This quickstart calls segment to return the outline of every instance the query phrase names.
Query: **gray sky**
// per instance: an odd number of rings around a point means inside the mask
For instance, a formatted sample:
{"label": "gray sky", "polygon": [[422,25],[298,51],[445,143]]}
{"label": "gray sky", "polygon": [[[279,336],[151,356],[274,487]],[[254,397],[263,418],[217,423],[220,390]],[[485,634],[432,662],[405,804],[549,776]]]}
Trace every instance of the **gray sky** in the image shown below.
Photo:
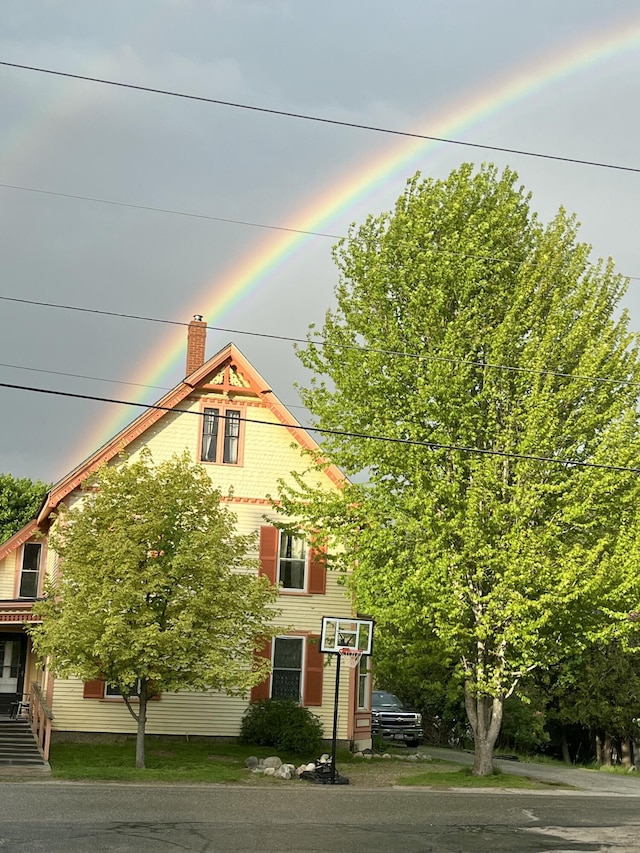
{"label": "gray sky", "polygon": [[[640,11],[636,0],[542,0],[520,4],[509,0],[398,0],[394,3],[372,0],[178,0],[3,0],[0,9],[0,60],[288,111],[640,168],[637,140],[640,127]],[[640,245],[636,233],[640,175],[444,145],[423,147],[411,158],[399,158],[401,139],[360,130],[335,127],[0,67],[0,184],[274,225],[300,227],[328,192],[327,215],[314,228],[341,235],[350,222],[389,208],[414,170],[441,177],[465,160],[515,166],[543,219],[549,219],[561,204],[578,215],[595,256],[613,256],[621,273],[640,277]],[[294,252],[253,283],[229,309],[214,311],[250,259],[263,258],[281,236],[263,229],[79,200],[0,186],[1,296],[183,321],[199,310],[213,326],[303,338],[310,322],[321,323],[336,284],[329,238],[298,240]],[[159,377],[183,332],[158,324],[0,300],[0,382],[152,403],[162,390],[120,383],[137,381],[170,387],[183,378],[183,359]],[[57,480],[82,459],[123,413],[120,406],[0,388],[0,472],[46,480]],[[289,343],[210,330],[208,356],[233,339],[288,406],[298,404],[293,382],[306,379]],[[640,280],[631,280],[628,300],[632,329],[640,331]],[[534,68],[537,73],[512,100],[496,94]],[[574,55],[574,72],[550,79],[549,68]],[[364,168],[378,163],[379,180],[357,190]],[[487,96],[490,108],[468,121]],[[597,55],[610,32],[613,48]],[[341,193],[354,186],[349,203],[340,202]],[[622,41],[635,33],[632,50]]]}

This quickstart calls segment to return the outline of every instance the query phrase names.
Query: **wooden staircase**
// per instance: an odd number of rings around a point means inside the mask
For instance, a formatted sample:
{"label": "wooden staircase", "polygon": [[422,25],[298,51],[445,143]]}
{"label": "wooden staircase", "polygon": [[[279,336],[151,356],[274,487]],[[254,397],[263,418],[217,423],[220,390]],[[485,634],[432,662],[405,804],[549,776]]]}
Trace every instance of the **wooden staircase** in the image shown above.
{"label": "wooden staircase", "polygon": [[0,717],[0,775],[35,774],[50,772],[50,767],[48,762],[44,760],[36,741],[27,721],[23,719],[12,719],[5,717]]}

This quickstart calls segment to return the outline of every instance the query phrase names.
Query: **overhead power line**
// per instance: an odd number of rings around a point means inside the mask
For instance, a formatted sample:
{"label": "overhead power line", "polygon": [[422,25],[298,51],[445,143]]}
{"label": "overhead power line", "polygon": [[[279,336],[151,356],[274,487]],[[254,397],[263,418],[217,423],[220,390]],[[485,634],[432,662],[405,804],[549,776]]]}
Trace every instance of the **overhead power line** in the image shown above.
{"label": "overhead power line", "polygon": [[[501,450],[478,448],[448,443],[407,439],[311,426],[305,426],[295,423],[277,423],[269,421],[263,421],[240,417],[240,422],[260,425],[281,427],[326,435],[362,439],[424,448],[434,450],[446,450],[486,456],[490,456],[556,464],[574,467],[592,468],[631,473],[640,473],[640,468],[546,456],[535,454],[518,453]],[[104,402],[159,411],[193,415],[203,417],[206,413],[198,411],[177,409],[173,407],[142,403],[98,396],[40,388],[0,382],[0,387],[10,389],[68,398],[99,402]]]}
{"label": "overhead power line", "polygon": [[10,189],[56,197],[93,202],[104,205],[115,206],[138,210],[160,213],[184,217],[264,229],[335,239],[341,239],[338,235],[289,227],[197,213],[173,209],[107,199],[93,196],[88,196],[48,190],[4,183],[0,183],[0,188]]}
{"label": "overhead power line", "polygon": [[[340,240],[345,235],[296,228],[272,224],[205,214],[194,212],[104,198],[49,190],[12,184],[0,183],[0,188],[69,199],[83,201],[112,206],[203,220],[285,232],[309,236],[313,236],[336,240]],[[465,259],[493,261],[518,266],[526,262],[497,256],[468,253],[429,247],[430,252],[437,255],[443,255]],[[625,278],[631,280],[640,280],[640,276],[635,276],[620,274]],[[533,262],[531,266],[537,267],[542,265]]]}
{"label": "overhead power line", "polygon": [[266,114],[384,134],[467,147],[476,149],[531,157],[547,160],[635,173],[640,173],[640,168],[572,157],[548,154],[521,149],[479,143],[383,127],[276,109],[196,95],[91,76],[70,73],[52,69],[4,61],[0,61],[0,66],[15,68],[65,78],[72,79],[187,100]]}
{"label": "overhead power line", "polygon": [[[342,349],[424,361],[430,361],[513,372],[572,379],[616,385],[640,386],[640,382],[628,379],[578,374],[566,371],[510,365],[493,362],[395,350],[345,344],[340,345]],[[185,322],[132,314],[27,299],[15,297],[0,296],[1,301],[74,311],[85,313],[178,326],[188,327],[189,323]],[[314,346],[323,347],[327,345],[325,341],[317,341],[289,336],[206,325],[207,330],[233,335],[239,335]]]}

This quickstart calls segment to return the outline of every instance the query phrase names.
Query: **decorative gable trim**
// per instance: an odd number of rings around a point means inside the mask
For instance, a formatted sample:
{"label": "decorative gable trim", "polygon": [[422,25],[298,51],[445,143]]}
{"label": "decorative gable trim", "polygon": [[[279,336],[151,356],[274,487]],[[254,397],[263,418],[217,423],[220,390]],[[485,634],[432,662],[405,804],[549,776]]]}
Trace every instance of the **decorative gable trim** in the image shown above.
{"label": "decorative gable trim", "polygon": [[[192,394],[194,390],[212,390],[257,397],[274,413],[276,417],[288,430],[296,442],[306,450],[319,451],[318,445],[277,398],[263,378],[233,344],[228,344],[167,394],[56,484],[51,490],[37,518],[37,523],[42,524],[61,501],[104,464],[113,458],[168,413],[175,410],[178,405]],[[342,486],[348,480],[337,467],[332,465],[323,471],[335,485]],[[222,384],[210,385],[211,379],[222,378]]]}
{"label": "decorative gable trim", "polygon": [[26,525],[20,530],[2,544],[0,548],[0,561],[17,549],[32,537],[38,530],[38,524],[35,519]]}

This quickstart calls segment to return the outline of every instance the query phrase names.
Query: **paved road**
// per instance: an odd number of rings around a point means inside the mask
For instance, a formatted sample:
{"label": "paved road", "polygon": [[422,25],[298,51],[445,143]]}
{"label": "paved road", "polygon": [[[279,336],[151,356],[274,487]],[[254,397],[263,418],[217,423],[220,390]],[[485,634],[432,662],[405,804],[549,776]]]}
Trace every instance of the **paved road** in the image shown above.
{"label": "paved road", "polygon": [[570,793],[539,796],[533,793],[475,792],[458,793],[406,790],[361,790],[356,788],[285,784],[261,787],[140,785],[39,782],[0,782],[0,853],[135,853],[178,853],[183,850],[204,853],[266,853],[291,849],[299,853],[468,853],[639,853],[640,847],[640,799],[636,797]]}

